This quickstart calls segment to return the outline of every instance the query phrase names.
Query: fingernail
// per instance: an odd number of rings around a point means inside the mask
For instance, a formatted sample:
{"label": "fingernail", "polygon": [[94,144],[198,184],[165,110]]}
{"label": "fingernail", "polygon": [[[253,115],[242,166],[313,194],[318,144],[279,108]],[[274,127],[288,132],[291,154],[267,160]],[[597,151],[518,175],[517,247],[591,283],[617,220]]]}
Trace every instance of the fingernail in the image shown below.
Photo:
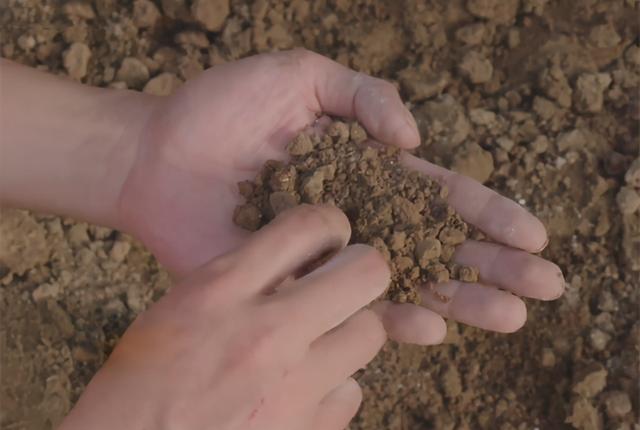
{"label": "fingernail", "polygon": [[551,300],[555,300],[560,298],[564,293],[566,289],[566,281],[562,272],[560,271],[559,270],[556,274],[556,276],[560,279],[561,285],[561,289],[557,296],[556,296]]}
{"label": "fingernail", "polygon": [[337,253],[332,254],[329,259],[324,261],[322,265],[316,268],[314,271],[316,274],[328,272],[340,267],[347,265],[356,260],[359,259],[364,251],[360,246],[351,246],[344,249]]}
{"label": "fingernail", "polygon": [[535,253],[539,253],[541,252],[548,246],[549,242],[549,238],[547,237],[544,243],[540,249],[534,252]]}
{"label": "fingernail", "polygon": [[414,116],[413,115],[410,110],[405,107],[404,106],[405,112],[405,116],[410,126],[417,127],[417,123]]}

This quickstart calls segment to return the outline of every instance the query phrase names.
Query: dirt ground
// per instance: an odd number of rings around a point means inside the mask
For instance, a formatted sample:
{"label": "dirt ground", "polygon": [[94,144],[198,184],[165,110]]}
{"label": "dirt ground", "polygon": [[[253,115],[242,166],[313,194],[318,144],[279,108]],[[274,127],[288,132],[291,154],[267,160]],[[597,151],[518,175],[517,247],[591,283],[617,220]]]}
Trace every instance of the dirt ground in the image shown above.
{"label": "dirt ground", "polygon": [[[424,143],[418,154],[478,179],[530,209],[547,224],[551,241],[543,255],[561,266],[568,282],[565,296],[555,303],[531,303],[528,324],[515,335],[496,335],[450,322],[445,345],[425,348],[389,343],[373,364],[358,377],[365,390],[364,406],[351,428],[407,430],[419,429],[590,429],[638,430],[638,383],[640,343],[639,301],[640,287],[640,163],[638,159],[640,55],[637,0],[420,0],[386,1],[362,0],[255,0],[94,0],[90,2],[51,0],[0,0],[0,55],[93,85],[137,89],[164,95],[204,69],[254,53],[301,46],[318,51],[352,67],[396,82],[419,123]],[[70,408],[130,322],[169,286],[168,276],[141,245],[118,232],[57,217],[3,209],[0,219],[0,288],[1,340],[0,427],[4,429],[52,429]]]}

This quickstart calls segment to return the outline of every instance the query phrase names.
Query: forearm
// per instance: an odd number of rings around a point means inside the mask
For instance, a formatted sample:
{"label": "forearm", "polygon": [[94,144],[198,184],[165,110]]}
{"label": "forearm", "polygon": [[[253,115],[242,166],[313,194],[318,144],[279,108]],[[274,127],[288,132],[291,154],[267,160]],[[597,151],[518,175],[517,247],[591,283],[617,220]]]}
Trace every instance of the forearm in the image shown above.
{"label": "forearm", "polygon": [[66,215],[96,223],[118,227],[118,198],[122,185],[135,158],[137,149],[136,138],[142,128],[154,99],[140,93],[93,88],[18,65],[5,60],[0,60],[0,205],[25,208],[46,212]]}

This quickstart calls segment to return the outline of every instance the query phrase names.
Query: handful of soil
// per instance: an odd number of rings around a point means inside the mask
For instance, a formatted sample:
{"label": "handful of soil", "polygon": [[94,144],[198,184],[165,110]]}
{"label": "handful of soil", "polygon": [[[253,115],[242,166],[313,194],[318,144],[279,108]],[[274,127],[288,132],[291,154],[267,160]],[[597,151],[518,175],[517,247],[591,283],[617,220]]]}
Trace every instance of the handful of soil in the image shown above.
{"label": "handful of soil", "polygon": [[367,134],[359,124],[336,121],[329,126],[325,135],[319,137],[301,133],[288,146],[291,162],[268,161],[253,182],[247,181],[239,183],[240,192],[246,199],[246,203],[237,207],[234,214],[234,223],[253,232],[272,220],[277,214],[300,203],[321,204],[333,204],[346,213],[352,228],[351,242],[368,244],[378,249],[389,263],[392,273],[392,281],[386,293],[386,298],[396,302],[420,303],[419,286],[430,285],[433,293],[444,302],[449,299],[434,290],[434,284],[454,279],[469,282],[477,281],[478,273],[475,268],[459,266],[451,261],[456,246],[465,240],[469,232],[468,226],[446,201],[447,190],[435,181],[420,173],[406,169],[399,163],[399,150],[391,147],[376,148],[366,144]]}

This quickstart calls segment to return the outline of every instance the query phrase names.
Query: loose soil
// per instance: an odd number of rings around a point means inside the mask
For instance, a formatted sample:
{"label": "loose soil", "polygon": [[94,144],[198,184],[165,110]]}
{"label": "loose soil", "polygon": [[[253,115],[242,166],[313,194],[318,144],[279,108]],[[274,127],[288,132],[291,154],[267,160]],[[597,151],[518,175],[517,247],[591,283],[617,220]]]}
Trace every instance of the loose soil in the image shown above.
{"label": "loose soil", "polygon": [[[637,430],[640,339],[639,305],[640,219],[639,102],[640,55],[637,0],[316,0],[86,0],[0,0],[0,56],[96,86],[137,89],[164,96],[205,69],[255,53],[305,46],[360,71],[374,74],[396,83],[419,125],[423,141],[419,156],[471,176],[522,204],[543,220],[551,241],[543,256],[559,264],[567,278],[566,296],[554,303],[530,303],[528,324],[512,336],[488,333],[451,322],[445,345],[425,348],[389,343],[377,359],[359,376],[366,399],[352,429],[447,429],[522,429]],[[62,218],[3,209],[0,219],[0,292],[1,338],[0,427],[8,429],[51,429],[71,407],[131,320],[166,291],[170,280],[142,246],[118,232]]]}
{"label": "loose soil", "polygon": [[420,304],[421,300],[420,286],[428,285],[432,294],[444,302],[450,299],[436,290],[436,284],[454,279],[475,283],[478,279],[478,269],[458,266],[451,261],[456,247],[467,238],[468,226],[446,201],[447,191],[431,178],[403,167],[399,161],[399,149],[369,145],[366,131],[357,123],[336,121],[327,126],[326,134],[301,132],[287,147],[292,162],[268,161],[253,182],[246,181],[238,185],[247,202],[237,208],[234,214],[234,221],[243,228],[253,231],[270,221],[281,212],[302,203],[335,205],[347,214],[352,228],[352,243],[366,243],[376,248],[391,266],[392,278],[385,297],[395,302]]}

